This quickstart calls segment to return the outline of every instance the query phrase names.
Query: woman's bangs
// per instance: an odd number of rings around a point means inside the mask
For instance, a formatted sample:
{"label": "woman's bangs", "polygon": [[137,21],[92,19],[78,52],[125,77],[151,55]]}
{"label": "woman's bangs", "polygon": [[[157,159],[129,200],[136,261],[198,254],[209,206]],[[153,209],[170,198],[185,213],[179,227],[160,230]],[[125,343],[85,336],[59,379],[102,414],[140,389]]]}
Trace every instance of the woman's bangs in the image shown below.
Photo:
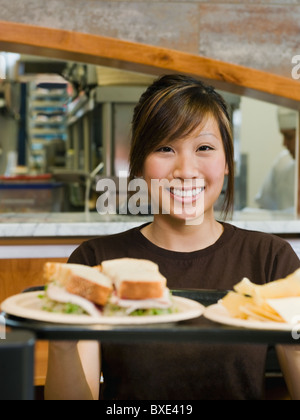
{"label": "woman's bangs", "polygon": [[208,119],[212,114],[210,110],[204,104],[194,103],[183,103],[178,106],[177,112],[173,112],[173,117],[170,125],[168,139],[169,141],[173,141],[179,139],[187,138],[197,130],[200,131],[201,127],[205,125]]}

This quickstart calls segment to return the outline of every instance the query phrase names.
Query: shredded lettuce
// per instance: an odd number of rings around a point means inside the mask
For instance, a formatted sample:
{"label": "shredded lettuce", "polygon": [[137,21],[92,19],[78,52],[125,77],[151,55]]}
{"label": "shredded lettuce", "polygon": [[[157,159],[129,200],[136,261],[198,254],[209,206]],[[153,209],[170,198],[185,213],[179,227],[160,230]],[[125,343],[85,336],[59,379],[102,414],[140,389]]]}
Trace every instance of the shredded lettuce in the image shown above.
{"label": "shredded lettuce", "polygon": [[175,312],[173,308],[171,306],[170,308],[164,309],[155,308],[147,309],[140,309],[136,310],[129,315],[131,316],[151,316],[162,315],[171,314]]}
{"label": "shredded lettuce", "polygon": [[41,294],[37,296],[41,299],[43,299],[43,303],[42,310],[53,313],[58,313],[78,315],[87,315],[87,312],[78,305],[69,302],[67,303],[62,303],[56,302],[50,299],[44,294]]}
{"label": "shredded lettuce", "polygon": [[173,306],[169,308],[160,309],[160,308],[141,309],[137,309],[128,314],[127,312],[128,308],[123,308],[115,304],[109,303],[104,307],[103,311],[103,315],[106,316],[150,316],[163,315],[175,313],[177,312],[177,308]]}
{"label": "shredded lettuce", "polygon": [[[113,317],[122,316],[154,316],[165,315],[174,313],[178,312],[177,308],[173,305],[169,308],[163,308],[137,309],[128,314],[127,312],[128,308],[124,308],[112,303],[109,303],[102,308],[103,316]],[[52,300],[44,293],[37,295],[43,301],[42,310],[53,313],[58,313],[74,315],[87,315],[87,312],[78,305],[71,303],[60,303]]]}

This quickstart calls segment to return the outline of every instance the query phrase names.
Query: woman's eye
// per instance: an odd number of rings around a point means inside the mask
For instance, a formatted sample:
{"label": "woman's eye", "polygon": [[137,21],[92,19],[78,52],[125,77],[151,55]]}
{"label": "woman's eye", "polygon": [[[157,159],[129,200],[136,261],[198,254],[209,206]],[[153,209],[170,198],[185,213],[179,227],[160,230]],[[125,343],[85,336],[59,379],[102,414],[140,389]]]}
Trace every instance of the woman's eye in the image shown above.
{"label": "woman's eye", "polygon": [[172,152],[172,151],[171,147],[165,146],[162,147],[157,150],[159,152],[167,153]]}
{"label": "woman's eye", "polygon": [[200,151],[209,151],[214,149],[212,147],[207,145],[202,145],[204,146],[201,146],[197,149]]}

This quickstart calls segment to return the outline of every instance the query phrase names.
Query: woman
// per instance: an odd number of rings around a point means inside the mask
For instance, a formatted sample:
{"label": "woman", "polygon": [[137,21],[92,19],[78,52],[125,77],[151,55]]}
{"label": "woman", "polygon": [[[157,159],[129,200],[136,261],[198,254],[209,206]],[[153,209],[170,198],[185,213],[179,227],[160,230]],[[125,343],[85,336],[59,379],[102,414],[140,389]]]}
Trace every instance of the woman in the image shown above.
{"label": "woman", "polygon": [[[70,262],[94,266],[107,259],[126,257],[151,259],[158,264],[161,272],[168,279],[169,288],[230,289],[245,276],[260,284],[284,277],[300,267],[299,259],[285,241],[270,235],[242,230],[225,223],[218,222],[214,215],[214,204],[220,195],[226,175],[228,179],[224,205],[224,214],[229,213],[233,205],[233,189],[234,169],[232,139],[230,121],[224,100],[215,90],[192,78],[177,75],[161,77],[144,93],[135,109],[132,126],[132,143],[130,159],[131,177],[143,177],[149,188],[152,180],[165,180],[168,187],[161,189],[156,199],[160,210],[155,214],[153,222],[127,232],[91,240],[81,245],[70,258]],[[101,346],[101,366],[104,376],[104,384],[101,388],[102,399],[262,399],[266,346],[228,345],[207,345],[203,343],[149,343],[105,344]],[[54,343],[50,346],[49,367],[46,388],[46,398],[97,398],[100,369],[98,343]],[[164,211],[165,201],[169,203],[168,212]]]}

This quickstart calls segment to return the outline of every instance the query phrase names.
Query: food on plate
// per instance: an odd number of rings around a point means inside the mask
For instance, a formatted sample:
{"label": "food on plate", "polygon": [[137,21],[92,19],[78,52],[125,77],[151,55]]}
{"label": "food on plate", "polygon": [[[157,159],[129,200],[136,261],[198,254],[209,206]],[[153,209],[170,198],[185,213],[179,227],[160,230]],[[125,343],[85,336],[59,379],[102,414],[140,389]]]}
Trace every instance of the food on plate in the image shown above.
{"label": "food on plate", "polygon": [[94,303],[82,297],[69,292],[61,285],[55,282],[48,284],[46,290],[46,294],[40,294],[39,297],[43,300],[43,304],[42,309],[49,312],[55,312],[67,314],[71,314],[82,315],[86,314],[97,317],[102,316],[101,312]]}
{"label": "food on plate", "polygon": [[159,267],[151,261],[139,259],[122,258],[113,260],[104,261],[100,266],[90,267],[77,264],[45,263],[44,273],[47,284],[45,294],[40,296],[44,301],[43,309],[50,311],[79,314],[85,313],[94,316],[157,315],[171,313],[176,310],[173,306],[166,279],[159,271]]}
{"label": "food on plate", "polygon": [[220,302],[227,310],[232,317],[248,320],[271,321],[281,323],[299,322],[300,312],[300,269],[285,278],[263,285],[257,285],[251,282],[249,279],[245,278],[234,287],[234,291],[229,292]]}
{"label": "food on plate", "polygon": [[67,292],[80,296],[90,301],[99,305],[105,305],[113,289],[113,285],[111,279],[96,269],[87,266],[75,264],[46,263],[44,273],[47,283],[52,282],[56,282],[63,286]]}
{"label": "food on plate", "polygon": [[163,298],[167,281],[165,277],[160,274],[158,265],[150,261],[141,259],[135,259],[123,258],[116,260],[110,260],[102,262],[102,272],[112,279],[116,289],[117,296],[121,299],[130,299],[134,300]]}

